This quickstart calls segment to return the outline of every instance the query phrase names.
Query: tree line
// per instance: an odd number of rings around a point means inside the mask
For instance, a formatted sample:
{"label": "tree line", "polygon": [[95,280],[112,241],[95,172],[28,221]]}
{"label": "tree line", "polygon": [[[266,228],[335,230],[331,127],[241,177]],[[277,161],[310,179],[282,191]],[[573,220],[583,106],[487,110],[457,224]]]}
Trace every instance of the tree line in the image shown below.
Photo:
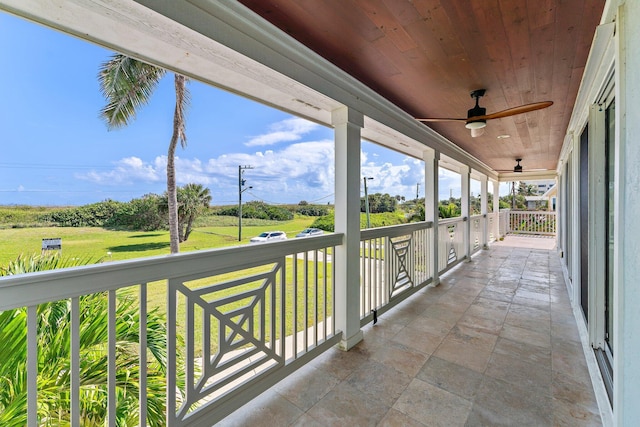
{"label": "tree line", "polygon": [[[161,195],[151,193],[127,202],[122,202],[110,200],[77,207],[58,210],[46,213],[40,216],[38,220],[66,227],[108,227],[133,230],[146,231],[169,229],[168,204],[167,192]],[[209,206],[212,199],[210,190],[199,184],[187,184],[177,189],[179,242],[183,242],[187,240],[193,229],[194,222]]]}

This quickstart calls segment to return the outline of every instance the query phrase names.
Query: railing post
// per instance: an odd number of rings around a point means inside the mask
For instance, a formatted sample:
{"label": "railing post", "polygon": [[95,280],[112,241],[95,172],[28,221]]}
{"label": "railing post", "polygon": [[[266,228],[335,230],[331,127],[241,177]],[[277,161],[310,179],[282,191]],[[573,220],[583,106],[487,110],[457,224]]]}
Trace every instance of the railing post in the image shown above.
{"label": "railing post", "polygon": [[435,150],[426,150],[422,153],[425,164],[425,180],[424,184],[425,192],[425,221],[429,221],[433,222],[431,248],[429,248],[429,262],[432,278],[432,284],[436,287],[439,283],[438,251],[439,243],[438,233],[439,211],[438,207],[439,167],[439,152]]}
{"label": "railing post", "polygon": [[488,199],[487,195],[488,191],[488,186],[487,177],[483,176],[480,181],[481,187],[481,197],[482,233],[482,237],[481,244],[482,248],[487,249],[488,247],[488,219],[487,215],[488,211],[487,207],[488,203]]}
{"label": "railing post", "polygon": [[343,107],[332,112],[332,120],[335,130],[335,232],[344,234],[343,244],[336,247],[335,252],[335,305],[336,328],[342,331],[343,336],[339,346],[342,350],[348,350],[362,340],[363,334],[360,328],[359,309],[360,297],[360,255],[359,251],[360,235],[360,147],[361,129],[364,125],[362,113],[349,108]]}
{"label": "railing post", "polygon": [[494,224],[495,234],[495,239],[498,240],[502,237],[500,233],[500,222],[499,199],[499,181],[492,181],[493,191],[493,205],[492,209],[494,214],[494,218],[495,226]]}
{"label": "railing post", "polygon": [[469,200],[470,196],[470,171],[468,166],[464,165],[460,167],[461,183],[461,216],[467,220],[462,223],[463,235],[463,239],[464,255],[468,261],[471,259],[470,240],[471,229],[470,206]]}

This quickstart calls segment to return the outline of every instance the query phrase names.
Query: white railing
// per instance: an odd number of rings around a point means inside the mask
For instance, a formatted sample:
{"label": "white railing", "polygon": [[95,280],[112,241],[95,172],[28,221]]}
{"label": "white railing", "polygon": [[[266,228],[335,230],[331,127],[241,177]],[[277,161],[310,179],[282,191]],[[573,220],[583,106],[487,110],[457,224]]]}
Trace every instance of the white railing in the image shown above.
{"label": "white railing", "polygon": [[556,235],[556,213],[547,211],[509,211],[508,230],[509,233],[538,235]]}
{"label": "white railing", "polygon": [[[80,395],[106,396],[103,407],[108,426],[116,425],[116,413],[125,395],[139,392],[136,425],[148,425],[148,412],[166,411],[165,425],[211,425],[271,386],[311,358],[337,343],[340,337],[334,322],[334,268],[331,258],[336,246],[342,244],[343,234],[332,234],[318,237],[109,263],[0,278],[0,310],[23,322],[24,342],[12,342],[12,349],[23,348],[26,355],[26,395],[23,414],[29,414],[22,424],[33,426],[47,424],[47,416],[56,416],[74,427],[85,424],[84,415],[93,416]],[[45,329],[51,326],[42,317],[45,308],[59,300],[58,309],[69,313],[57,323],[67,328],[68,355],[59,367],[49,366],[38,359]],[[160,408],[156,407],[158,390],[151,387],[152,346],[166,361],[165,389],[171,390]],[[56,413],[47,415],[42,400],[51,393],[51,384],[41,384],[43,369],[59,369],[54,398],[67,400]],[[104,353],[107,378],[87,378],[84,355],[88,350]],[[157,318],[158,312],[166,314],[166,333],[162,346],[151,342],[157,331],[147,330],[148,318]],[[135,363],[128,359],[127,372],[120,371],[124,348],[123,334],[135,337]],[[88,323],[89,302],[96,299],[102,302],[101,322]],[[105,342],[92,342],[89,350],[83,346],[92,327],[104,332]],[[134,316],[121,316],[119,307],[133,305]],[[137,318],[140,330],[129,329]],[[162,369],[152,375],[164,374]]]}
{"label": "white railing", "polygon": [[362,324],[368,323],[372,318],[372,311],[381,313],[408,296],[414,291],[419,289],[429,283],[432,277],[430,263],[432,239],[432,222],[422,222],[403,225],[362,230],[360,241],[361,282],[360,289],[360,315]]}
{"label": "white railing", "polygon": [[484,215],[473,215],[470,219],[470,237],[469,242],[470,250],[470,254],[474,253],[481,249],[483,244],[483,236],[485,224],[485,219]]}
{"label": "white railing", "polygon": [[496,212],[492,212],[487,214],[488,239],[490,243],[497,240],[500,238],[499,229],[499,222],[498,224],[499,214]]}
{"label": "white railing", "polygon": [[464,233],[463,226],[466,219],[462,217],[457,218],[441,219],[438,224],[438,271],[442,272],[452,267],[465,258],[464,239]]}

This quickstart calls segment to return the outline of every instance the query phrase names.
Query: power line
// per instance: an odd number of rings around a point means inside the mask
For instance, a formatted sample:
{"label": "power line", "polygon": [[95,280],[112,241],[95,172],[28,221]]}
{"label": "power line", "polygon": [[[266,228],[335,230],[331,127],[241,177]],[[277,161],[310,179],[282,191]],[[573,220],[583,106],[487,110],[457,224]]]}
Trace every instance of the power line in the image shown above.
{"label": "power line", "polygon": [[[247,192],[251,195],[258,201],[274,205],[289,205],[296,202],[277,202],[266,200],[258,196],[251,192]],[[332,193],[330,194],[322,197],[311,201],[307,201],[308,203],[312,203],[332,197],[336,193]]]}
{"label": "power line", "polygon": [[139,190],[104,190],[100,191],[92,190],[25,190],[16,190],[0,189],[0,192],[5,193],[139,193]]}
{"label": "power line", "polygon": [[1,163],[0,164],[0,168],[13,169],[55,169],[62,170],[85,169],[111,169],[117,166],[111,165],[76,165],[44,164]]}

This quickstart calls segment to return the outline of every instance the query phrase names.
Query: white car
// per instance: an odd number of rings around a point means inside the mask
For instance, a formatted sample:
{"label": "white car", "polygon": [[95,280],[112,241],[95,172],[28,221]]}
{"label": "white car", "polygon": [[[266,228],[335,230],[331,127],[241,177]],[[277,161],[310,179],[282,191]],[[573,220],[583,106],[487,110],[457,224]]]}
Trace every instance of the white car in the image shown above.
{"label": "white car", "polygon": [[323,230],[316,228],[306,228],[301,232],[296,235],[296,237],[300,238],[301,237],[307,237],[319,235],[323,235],[324,234]]}
{"label": "white car", "polygon": [[264,232],[257,236],[250,239],[250,243],[262,243],[266,242],[283,240],[287,240],[287,236],[285,232],[279,231],[272,231],[268,232]]}

